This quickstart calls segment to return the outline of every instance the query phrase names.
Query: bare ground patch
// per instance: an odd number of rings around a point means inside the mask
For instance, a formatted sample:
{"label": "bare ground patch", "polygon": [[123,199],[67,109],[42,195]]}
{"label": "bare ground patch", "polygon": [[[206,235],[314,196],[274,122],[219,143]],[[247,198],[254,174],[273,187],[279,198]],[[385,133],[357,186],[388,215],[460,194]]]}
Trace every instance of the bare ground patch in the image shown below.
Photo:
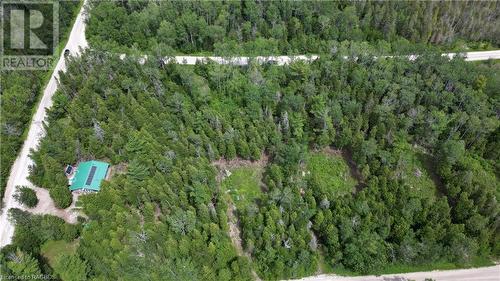
{"label": "bare ground patch", "polygon": [[356,191],[358,192],[362,190],[366,185],[364,178],[361,173],[352,157],[352,152],[346,150],[342,150],[341,156],[343,157],[347,164],[348,164],[351,176],[356,179],[359,182],[356,186]]}
{"label": "bare ground patch", "polygon": [[109,181],[114,175],[125,174],[127,173],[128,167],[128,163],[120,163],[116,165],[111,165],[106,176],[105,180]]}
{"label": "bare ground patch", "polygon": [[269,156],[265,154],[262,154],[259,160],[254,161],[238,158],[233,159],[229,160],[223,158],[213,161],[212,164],[214,166],[218,169],[218,173],[216,177],[217,183],[221,183],[223,179],[227,177],[229,172],[234,169],[242,167],[249,167],[264,168],[267,164],[269,160]]}
{"label": "bare ground patch", "polygon": [[47,189],[31,186],[30,188],[34,190],[40,202],[33,208],[27,208],[26,211],[33,214],[42,215],[49,214],[61,218],[67,222],[73,224],[77,222],[77,217],[81,215],[78,209],[75,205],[78,199],[78,195],[73,193],[73,202],[69,207],[65,209],[61,209],[57,208]]}

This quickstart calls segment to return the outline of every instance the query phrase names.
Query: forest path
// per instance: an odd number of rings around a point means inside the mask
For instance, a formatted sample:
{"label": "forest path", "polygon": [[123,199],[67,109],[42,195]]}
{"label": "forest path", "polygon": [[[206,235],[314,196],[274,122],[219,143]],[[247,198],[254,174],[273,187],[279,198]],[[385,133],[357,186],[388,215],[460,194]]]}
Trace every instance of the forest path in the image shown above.
{"label": "forest path", "polygon": [[[226,200],[228,205],[227,214],[229,230],[228,236],[230,236],[232,243],[236,250],[239,256],[243,256],[248,258],[251,263],[252,259],[251,254],[243,249],[239,223],[236,212],[236,208],[234,204],[231,199]],[[255,281],[261,281],[258,275],[252,267],[252,274]]]}
{"label": "forest path", "polygon": [[229,229],[229,235],[238,254],[238,255],[243,256],[243,255],[248,256],[250,256],[248,254],[244,252],[242,244],[241,233],[240,233],[238,220],[236,214],[236,209],[232,201],[228,200],[228,206],[227,213]]}
{"label": "forest path", "polygon": [[36,213],[57,215],[68,221],[74,221],[74,216],[65,211],[56,208],[47,192],[33,187],[32,183],[28,180],[29,172],[29,166],[33,164],[32,160],[29,156],[31,149],[36,150],[45,133],[43,126],[46,116],[46,110],[52,106],[52,97],[57,89],[57,82],[60,70],[64,72],[66,68],[64,52],[66,49],[70,51],[71,55],[77,56],[80,52],[80,48],[86,48],[88,44],[85,37],[85,19],[84,10],[88,0],[85,0],[79,12],[71,31],[66,45],[63,49],[55,68],[45,89],[36,111],[32,119],[27,136],[21,151],[12,166],[6,187],[2,211],[0,215],[0,248],[11,243],[15,227],[8,218],[9,209],[15,208],[24,209],[13,197],[18,185],[34,188],[40,198],[38,206],[32,210],[26,209],[27,211]]}

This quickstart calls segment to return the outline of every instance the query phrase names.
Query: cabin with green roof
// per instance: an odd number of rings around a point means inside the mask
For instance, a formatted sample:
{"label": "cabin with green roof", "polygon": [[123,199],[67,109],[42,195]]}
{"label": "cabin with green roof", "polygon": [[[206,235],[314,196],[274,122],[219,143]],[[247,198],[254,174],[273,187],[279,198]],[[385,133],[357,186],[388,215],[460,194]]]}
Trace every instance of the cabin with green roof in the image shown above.
{"label": "cabin with green roof", "polygon": [[94,161],[81,162],[72,176],[69,180],[69,187],[70,191],[75,192],[98,192],[100,189],[101,182],[106,178],[108,171],[110,165],[108,163],[92,160]]}

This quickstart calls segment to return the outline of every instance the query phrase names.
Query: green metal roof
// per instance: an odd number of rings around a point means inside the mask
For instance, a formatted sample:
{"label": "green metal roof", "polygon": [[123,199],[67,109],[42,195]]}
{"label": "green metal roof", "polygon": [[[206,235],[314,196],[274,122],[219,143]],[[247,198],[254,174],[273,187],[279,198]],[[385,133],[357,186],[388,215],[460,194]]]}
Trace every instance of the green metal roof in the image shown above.
{"label": "green metal roof", "polygon": [[70,189],[72,191],[83,189],[91,190],[95,191],[99,191],[101,182],[106,176],[110,164],[104,162],[98,161],[88,161],[86,162],[81,162],[78,166],[76,170],[75,174],[71,182]]}

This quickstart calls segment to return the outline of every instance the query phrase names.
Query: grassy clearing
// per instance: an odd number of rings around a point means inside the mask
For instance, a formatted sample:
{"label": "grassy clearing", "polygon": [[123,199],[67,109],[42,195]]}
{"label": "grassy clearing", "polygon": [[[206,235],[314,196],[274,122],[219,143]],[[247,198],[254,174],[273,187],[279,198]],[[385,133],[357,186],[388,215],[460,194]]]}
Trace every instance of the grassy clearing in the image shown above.
{"label": "grassy clearing", "polygon": [[428,155],[423,154],[422,152],[418,151],[406,143],[399,143],[396,148],[397,149],[399,157],[395,171],[395,176],[401,179],[410,186],[411,194],[414,196],[422,198],[428,198],[432,200],[436,197],[437,189],[436,185],[439,180],[438,176],[432,173],[432,159],[430,159]]}
{"label": "grassy clearing", "polygon": [[63,240],[59,240],[55,241],[54,240],[50,240],[42,245],[41,250],[41,254],[47,259],[50,266],[53,268],[58,256],[62,254],[74,254],[78,246],[78,241],[76,240],[72,242],[67,242]]}
{"label": "grassy clearing", "polygon": [[312,152],[307,156],[307,175],[308,179],[311,183],[316,185],[319,189],[329,193],[331,192],[334,196],[339,196],[353,192],[357,183],[357,181],[350,175],[350,171],[348,165],[340,155],[328,155],[324,153]]}
{"label": "grassy clearing", "polygon": [[253,202],[260,197],[261,193],[260,183],[262,175],[262,168],[258,167],[241,167],[235,169],[231,171],[231,175],[222,181],[222,185],[223,189],[230,194],[232,199],[234,203],[238,209],[242,209],[249,205],[252,201]]}

